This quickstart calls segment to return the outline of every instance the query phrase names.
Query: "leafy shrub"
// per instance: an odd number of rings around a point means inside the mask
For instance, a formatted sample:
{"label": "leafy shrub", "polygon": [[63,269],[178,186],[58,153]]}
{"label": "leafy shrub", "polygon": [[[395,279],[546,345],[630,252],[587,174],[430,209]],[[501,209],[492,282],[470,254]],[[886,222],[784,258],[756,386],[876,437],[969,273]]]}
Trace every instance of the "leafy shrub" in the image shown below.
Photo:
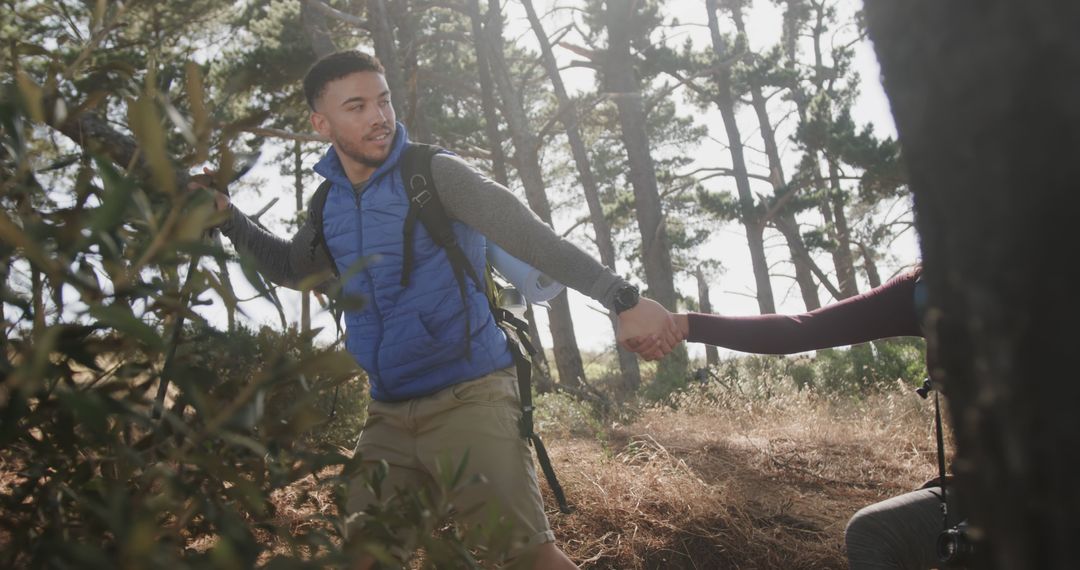
{"label": "leafy shrub", "polygon": [[811,392],[827,397],[858,397],[884,389],[890,389],[900,382],[913,387],[921,385],[926,375],[925,341],[915,338],[896,338],[858,345],[848,348],[819,350],[813,355],[778,356],[774,355],[742,355],[722,359],[718,366],[701,370],[701,374],[685,389],[674,392],[662,402],[678,407],[691,403],[726,407],[771,400],[778,397],[786,397],[794,392]]}
{"label": "leafy shrub", "polygon": [[[330,445],[351,448],[355,443],[366,417],[369,396],[364,372],[356,366],[352,375],[336,378],[302,375],[293,380],[256,393],[252,405],[244,410],[250,415],[245,421],[263,432],[275,432],[290,421],[299,421],[301,413],[309,415],[302,420],[306,427],[297,431],[307,445]],[[304,334],[294,327],[281,331],[263,326],[257,332],[240,325],[229,332],[219,331],[201,323],[191,327],[193,340],[187,350],[193,357],[197,356],[205,373],[253,378],[264,372],[264,366],[275,354],[286,353],[297,359],[314,354],[333,352],[345,362],[352,357],[342,348],[330,350],[316,346],[313,339],[314,333]]]}
{"label": "leafy shrub", "polygon": [[868,390],[873,390],[892,385],[899,379],[918,386],[926,376],[925,353],[925,340],[914,338],[893,338],[856,345],[848,349],[830,349],[818,351],[815,365],[816,373],[813,381],[815,388],[828,392],[855,394]]}
{"label": "leafy shrub", "polygon": [[[294,331],[215,331],[194,311],[217,295],[230,315],[238,308],[225,264],[231,258],[209,230],[220,220],[207,193],[185,192],[188,170],[210,158],[225,171],[243,145],[235,140],[239,127],[216,115],[211,122],[199,66],[167,52],[170,43],[136,36],[149,20],[165,33],[200,20],[183,11],[208,9],[203,3],[96,4],[27,3],[43,17],[34,31],[55,49],[29,44],[26,37],[9,37],[5,11],[4,46],[19,62],[0,88],[0,306],[4,331],[0,341],[0,568],[126,567],[141,568],[320,568],[346,565],[364,553],[379,557],[395,542],[362,534],[343,540],[344,483],[359,473],[359,461],[337,447],[355,436],[365,403],[355,364],[343,351],[311,347],[311,339]],[[473,540],[491,556],[499,554],[499,538],[450,533],[423,540],[429,563],[476,567],[476,558],[462,541]],[[382,506],[372,521],[387,529],[439,527],[449,510],[447,497],[414,509],[403,500]],[[302,526],[283,518],[273,497],[311,479],[329,492],[330,505],[304,518]],[[95,27],[92,40],[56,41],[49,26],[67,26],[55,15],[67,10]],[[242,258],[244,273],[262,297],[273,299],[268,287]]]}

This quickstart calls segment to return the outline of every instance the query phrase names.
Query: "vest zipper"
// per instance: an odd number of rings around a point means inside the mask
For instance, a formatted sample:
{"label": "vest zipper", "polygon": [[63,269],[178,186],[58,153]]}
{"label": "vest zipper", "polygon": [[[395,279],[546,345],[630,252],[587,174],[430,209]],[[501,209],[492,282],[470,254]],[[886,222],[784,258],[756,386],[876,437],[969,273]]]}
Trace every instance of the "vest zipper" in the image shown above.
{"label": "vest zipper", "polygon": [[[372,310],[378,315],[375,322],[379,325],[379,338],[381,339],[385,331],[382,320],[381,313],[376,302],[375,283],[367,265],[362,268],[368,286],[368,297],[371,303],[366,310]],[[367,190],[370,183],[370,178],[359,189],[353,188],[354,197],[358,222],[358,232],[360,240],[360,255],[364,257],[363,238],[363,227],[364,227],[361,201],[363,193]],[[373,370],[367,371],[370,381],[379,385],[380,391],[386,392],[386,388],[383,384],[380,375],[379,357],[377,348],[373,353]]]}

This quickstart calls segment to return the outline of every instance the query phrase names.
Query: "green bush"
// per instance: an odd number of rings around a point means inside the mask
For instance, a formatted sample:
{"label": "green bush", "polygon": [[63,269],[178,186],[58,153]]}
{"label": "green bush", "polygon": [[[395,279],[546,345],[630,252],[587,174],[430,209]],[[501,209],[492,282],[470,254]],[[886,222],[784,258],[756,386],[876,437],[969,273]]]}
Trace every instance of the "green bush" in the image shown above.
{"label": "green bush", "polygon": [[[369,396],[365,373],[356,366],[353,374],[334,378],[300,374],[294,381],[282,383],[256,393],[252,405],[245,408],[245,423],[263,433],[277,433],[291,422],[304,421],[303,429],[294,429],[307,445],[332,445],[352,449],[366,418]],[[184,350],[197,360],[205,373],[253,379],[265,371],[265,363],[272,362],[275,355],[283,353],[298,359],[317,354],[332,353],[344,362],[352,359],[343,348],[330,349],[318,347],[314,341],[314,334],[304,334],[294,327],[281,331],[265,326],[255,332],[241,325],[230,332],[220,331],[200,323],[191,327],[192,342]]]}
{"label": "green bush", "polygon": [[[225,169],[243,145],[234,139],[239,128],[218,115],[210,122],[200,67],[164,50],[172,45],[137,35],[148,21],[169,34],[198,19],[183,11],[207,9],[202,3],[98,4],[70,3],[26,3],[43,17],[34,31],[48,48],[28,43],[30,37],[3,37],[6,52],[19,57],[15,74],[4,62],[0,103],[0,349],[0,568],[319,568],[345,566],[363,553],[379,557],[395,544],[396,528],[430,529],[445,526],[454,487],[463,485],[448,468],[446,497],[417,506],[404,499],[380,507],[365,532],[343,539],[344,482],[359,474],[359,460],[338,448],[354,439],[365,409],[364,385],[353,360],[341,351],[314,347],[310,338],[295,331],[214,331],[195,310],[220,298],[230,315],[238,309],[225,267],[230,256],[209,231],[220,220],[207,193],[185,191],[188,170],[208,159]],[[502,551],[505,537],[444,533],[420,540],[430,565],[477,567],[476,557],[465,541],[493,559]],[[282,517],[280,495],[304,480],[328,492],[329,503],[298,520]],[[68,7],[75,18],[97,18],[93,43],[54,41]],[[272,299],[268,287],[242,258],[245,274],[262,297]],[[194,124],[185,123],[185,113],[195,113]],[[306,490],[295,501],[311,501]]]}
{"label": "green bush", "polygon": [[874,390],[893,385],[899,379],[918,386],[927,375],[925,361],[925,341],[917,338],[893,338],[856,345],[848,349],[830,349],[818,351],[816,361],[816,372],[813,382],[815,388],[827,392],[855,394],[868,390]]}
{"label": "green bush", "polygon": [[764,401],[802,391],[812,392],[827,397],[857,397],[894,386],[898,380],[915,387],[920,385],[926,376],[925,341],[917,338],[895,338],[843,348],[821,350],[812,355],[779,356],[773,355],[741,355],[722,359],[717,366],[705,370],[685,389],[675,391],[662,401],[680,407],[689,403],[724,407]]}

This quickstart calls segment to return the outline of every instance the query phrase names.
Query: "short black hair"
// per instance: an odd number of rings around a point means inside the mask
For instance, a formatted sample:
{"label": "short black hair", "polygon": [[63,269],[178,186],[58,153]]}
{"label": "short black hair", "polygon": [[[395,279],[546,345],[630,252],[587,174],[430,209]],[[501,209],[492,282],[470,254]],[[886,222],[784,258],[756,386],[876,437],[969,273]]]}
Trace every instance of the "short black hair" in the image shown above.
{"label": "short black hair", "polygon": [[372,55],[355,50],[346,50],[329,54],[316,61],[308,70],[303,81],[304,93],[310,108],[315,111],[315,101],[322,95],[328,83],[354,73],[371,71],[384,74],[385,70],[380,61]]}

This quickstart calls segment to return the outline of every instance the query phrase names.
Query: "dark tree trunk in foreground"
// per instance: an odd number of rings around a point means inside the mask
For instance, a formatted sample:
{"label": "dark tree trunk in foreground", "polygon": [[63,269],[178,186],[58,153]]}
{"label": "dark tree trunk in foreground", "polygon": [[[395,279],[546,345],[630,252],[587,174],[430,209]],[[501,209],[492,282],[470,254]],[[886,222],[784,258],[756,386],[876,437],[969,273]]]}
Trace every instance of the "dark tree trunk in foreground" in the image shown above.
{"label": "dark tree trunk in foreground", "polygon": [[931,301],[928,333],[931,348],[937,349],[941,383],[949,395],[957,439],[961,497],[970,507],[971,517],[987,534],[979,567],[1006,568],[1079,568],[1080,558],[1075,539],[1080,533],[1080,489],[1073,461],[1080,444],[1080,384],[1076,378],[1080,301],[1074,280],[1066,277],[1076,254],[1075,218],[1080,206],[1080,4],[1072,0],[982,1],[866,0],[866,13],[908,166]]}

